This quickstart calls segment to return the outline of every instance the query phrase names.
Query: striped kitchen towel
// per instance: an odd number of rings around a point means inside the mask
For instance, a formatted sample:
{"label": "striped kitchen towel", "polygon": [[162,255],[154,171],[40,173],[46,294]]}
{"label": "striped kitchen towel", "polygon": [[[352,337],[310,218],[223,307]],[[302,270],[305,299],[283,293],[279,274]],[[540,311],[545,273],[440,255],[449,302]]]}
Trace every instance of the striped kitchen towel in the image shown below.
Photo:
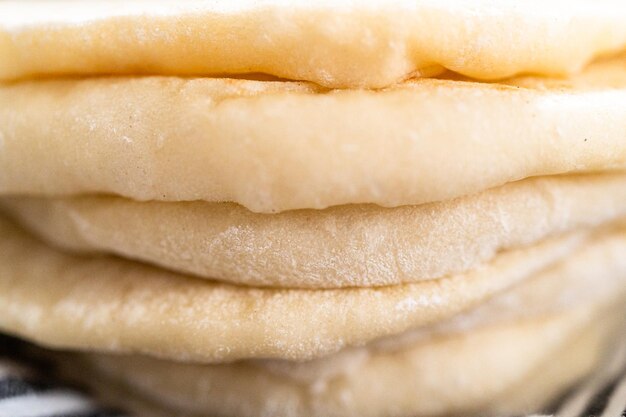
{"label": "striped kitchen towel", "polygon": [[97,402],[84,390],[64,384],[52,377],[51,365],[48,361],[39,359],[34,353],[30,345],[16,339],[0,335],[0,417],[131,417],[126,414],[108,409]]}
{"label": "striped kitchen towel", "polygon": [[71,389],[53,381],[45,381],[35,374],[33,369],[9,358],[0,358],[0,417],[127,417],[122,413],[108,411],[99,405],[86,394],[75,389]]}

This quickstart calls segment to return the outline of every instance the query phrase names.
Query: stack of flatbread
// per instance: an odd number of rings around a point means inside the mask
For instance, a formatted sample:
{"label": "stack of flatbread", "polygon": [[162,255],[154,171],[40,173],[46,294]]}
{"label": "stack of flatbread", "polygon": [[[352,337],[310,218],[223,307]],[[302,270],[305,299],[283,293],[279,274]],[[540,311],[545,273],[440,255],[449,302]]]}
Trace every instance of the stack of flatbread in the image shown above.
{"label": "stack of flatbread", "polygon": [[1,1],[0,12],[0,330],[66,353],[55,356],[68,375],[90,384],[105,398],[144,415],[232,416],[237,417],[509,415],[540,410],[597,367],[620,332],[626,306],[626,125],[626,22],[626,5],[620,0],[325,1],[268,0],[148,2],[128,1]]}

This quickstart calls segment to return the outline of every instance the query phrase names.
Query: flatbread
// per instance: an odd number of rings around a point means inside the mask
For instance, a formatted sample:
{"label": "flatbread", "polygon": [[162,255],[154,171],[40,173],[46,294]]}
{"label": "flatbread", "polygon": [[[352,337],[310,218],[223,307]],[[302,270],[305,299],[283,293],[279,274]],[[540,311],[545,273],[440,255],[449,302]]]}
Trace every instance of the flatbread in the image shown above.
{"label": "flatbread", "polygon": [[255,214],[236,204],[195,202],[189,203],[136,202],[113,197],[35,198],[0,198],[0,206],[45,240],[65,249],[89,253],[112,253],[149,262],[169,269],[227,282],[256,286],[292,288],[329,288],[392,285],[431,279],[464,272],[490,260],[502,250],[526,246],[563,233],[608,223],[626,215],[626,174],[541,177],[513,183],[454,201],[384,209],[373,205],[350,205],[321,210],[290,211],[278,214]]}
{"label": "flatbread", "polygon": [[236,202],[258,213],[304,208],[318,208],[351,203],[373,203],[384,206],[413,205],[457,197],[530,176],[626,168],[626,56],[590,66],[587,71],[564,81],[524,77],[497,84],[427,79],[406,83],[381,91],[326,91],[312,84],[224,79],[188,79],[171,77],[74,79],[17,83],[0,87],[0,194],[40,194],[111,193],[141,200]]}
{"label": "flatbread", "polygon": [[44,245],[3,219],[0,223],[0,317],[0,330],[49,346],[64,348],[143,353],[172,359],[205,362],[217,362],[247,358],[307,359],[335,352],[346,346],[363,344],[378,338],[403,332],[411,328],[440,321],[480,303],[569,255],[579,266],[574,270],[584,274],[592,267],[597,280],[609,279],[626,269],[626,260],[623,256],[626,245],[626,237],[621,231],[593,237],[578,233],[520,250],[503,253],[490,263],[467,273],[439,280],[376,288],[348,288],[331,290],[273,289],[241,287],[188,277],[122,259],[69,255]]}
{"label": "flatbread", "polygon": [[[518,387],[523,387],[523,392],[513,390],[497,397],[485,407],[490,409],[489,413],[479,412],[475,413],[481,416],[524,415],[540,410],[556,398],[558,394],[562,392],[575,381],[589,372],[589,357],[593,352],[592,348],[578,346],[585,342],[568,346],[567,351],[557,354],[560,360],[551,360],[541,365],[540,369],[518,383]],[[99,398],[102,403],[126,410],[134,416],[139,417],[170,417],[174,414],[178,417],[209,417],[215,414],[185,412],[180,409],[162,405],[172,399],[151,399],[149,395],[138,394],[138,389],[123,383],[119,379],[114,380],[106,377],[107,371],[94,370],[85,362],[82,372],[68,368],[68,362],[62,362],[61,366],[67,379],[91,388],[90,393]],[[467,417],[473,414],[466,411],[458,416]],[[569,352],[576,359],[570,358]],[[115,364],[108,367],[115,369]],[[590,338],[586,334],[582,337]],[[456,415],[451,412],[450,416]]]}
{"label": "flatbread", "polygon": [[[343,366],[341,371],[329,378],[303,380],[252,361],[223,365],[191,365],[139,357],[88,355],[66,358],[65,367],[71,364],[77,379],[99,385],[120,384],[125,393],[114,400],[118,404],[128,397],[158,405],[172,415],[256,417],[278,415],[288,417],[331,416],[471,416],[520,415],[546,406],[575,381],[592,370],[600,361],[623,317],[624,309],[618,312],[594,311],[588,306],[564,313],[478,329],[470,333],[449,335],[421,341],[405,349],[393,352],[361,350],[334,362],[334,366]],[[326,358],[310,363],[285,363],[284,368],[308,367],[312,375]]]}
{"label": "flatbread", "polygon": [[[599,259],[592,263],[586,258],[581,263],[570,262],[528,279],[471,310],[438,323],[371,343],[363,347],[347,348],[333,355],[306,362],[293,362],[277,360],[252,360],[223,365],[187,365],[135,356],[61,355],[60,365],[71,377],[92,385],[113,404],[129,406],[141,415],[165,415],[213,416],[284,415],[356,416],[423,415],[514,415],[535,411],[553,399],[566,387],[596,366],[599,359],[605,357],[604,345],[622,334],[626,290],[624,273],[596,275]],[[111,396],[112,386],[118,395]]]}
{"label": "flatbread", "polygon": [[289,79],[308,80],[330,87],[384,87],[412,76],[430,76],[446,68],[470,76],[485,79],[503,78],[520,72],[560,75],[577,70],[593,56],[624,48],[626,44],[626,9],[621,0],[584,1],[533,0],[521,2],[510,0],[385,1],[381,0],[299,1],[272,0],[162,1],[6,1],[0,2],[0,80],[21,78],[81,74],[235,74],[261,72]]}

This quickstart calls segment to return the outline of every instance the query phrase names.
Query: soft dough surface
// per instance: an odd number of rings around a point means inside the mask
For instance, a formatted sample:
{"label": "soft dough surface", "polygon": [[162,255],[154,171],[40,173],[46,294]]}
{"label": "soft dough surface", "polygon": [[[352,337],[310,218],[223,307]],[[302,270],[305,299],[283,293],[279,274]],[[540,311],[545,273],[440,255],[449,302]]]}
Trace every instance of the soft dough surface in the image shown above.
{"label": "soft dough surface", "polygon": [[343,347],[362,344],[381,337],[400,333],[411,328],[442,320],[473,306],[564,258],[581,265],[576,269],[583,273],[593,266],[598,279],[613,276],[626,269],[626,238],[622,231],[590,237],[579,233],[520,250],[503,253],[490,263],[467,273],[433,281],[376,288],[353,288],[329,290],[286,290],[239,287],[183,276],[134,262],[104,257],[84,257],[66,254],[42,244],[5,220],[0,220],[0,330],[50,346],[128,352],[140,352],[173,359],[215,362],[246,358],[306,359],[337,351]]}
{"label": "soft dough surface", "polygon": [[[83,381],[90,380],[97,385],[121,384],[124,394],[111,400],[118,403],[127,397],[148,400],[175,415],[253,417],[283,416],[288,417],[377,417],[390,417],[457,415],[464,416],[517,415],[538,410],[598,364],[624,315],[623,307],[617,312],[587,305],[563,313],[492,326],[482,327],[465,334],[450,334],[420,341],[398,351],[361,350],[349,353],[339,360],[329,359],[336,366],[346,365],[341,371],[329,378],[302,380],[273,370],[255,362],[242,362],[224,365],[190,365],[139,357],[91,355],[65,358],[65,363],[80,364],[81,372],[70,372]],[[314,373],[321,363],[285,364],[284,368],[306,366]]]}
{"label": "soft dough surface", "polygon": [[446,68],[469,76],[486,79],[502,78],[522,72],[560,75],[578,69],[593,56],[623,48],[626,44],[626,8],[621,0],[571,0],[566,3],[559,0],[420,0],[394,0],[288,1],[284,0],[144,1],[131,0],[117,1],[0,1],[0,80],[56,75],[129,73],[164,74],[225,74],[261,72],[289,79],[308,80],[329,87],[384,87],[412,76],[429,76]]}
{"label": "soft dough surface", "polygon": [[626,274],[624,270],[603,271],[597,267],[610,260],[601,256],[590,262],[586,255],[582,262],[565,262],[527,279],[470,310],[449,319],[380,340],[361,347],[347,348],[335,354],[307,362],[293,362],[281,360],[253,360],[221,365],[188,365],[136,356],[75,355],[64,357],[61,362],[74,377],[96,383],[97,392],[111,394],[112,386],[124,394],[110,397],[112,403],[131,398],[133,409],[141,399],[163,407],[163,415],[228,416],[325,416],[486,415],[520,414],[536,410],[560,393],[564,387],[591,369],[604,354],[604,345],[613,338],[622,336]]}
{"label": "soft dough surface", "polygon": [[457,197],[530,176],[626,168],[626,57],[595,63],[582,74],[563,80],[527,77],[496,84],[434,79],[407,82],[382,91],[327,91],[311,84],[227,79],[188,79],[171,77],[72,79],[18,83],[0,86],[0,192],[33,194],[112,193],[138,200],[195,200],[237,202],[257,213],[303,208],[318,208],[351,203],[374,203],[384,206],[418,204]]}
{"label": "soft dough surface", "polygon": [[605,174],[532,178],[452,201],[384,209],[373,205],[351,205],[319,210],[288,211],[278,214],[257,214],[235,204],[196,202],[189,203],[151,202],[144,203],[113,197],[35,198],[0,198],[0,206],[39,235],[58,246],[80,252],[103,252],[146,261],[171,269],[221,281],[250,285],[296,288],[326,288],[392,285],[436,278],[466,271],[492,259],[499,251],[529,245],[546,238],[570,231],[597,226],[626,216],[626,174]]}

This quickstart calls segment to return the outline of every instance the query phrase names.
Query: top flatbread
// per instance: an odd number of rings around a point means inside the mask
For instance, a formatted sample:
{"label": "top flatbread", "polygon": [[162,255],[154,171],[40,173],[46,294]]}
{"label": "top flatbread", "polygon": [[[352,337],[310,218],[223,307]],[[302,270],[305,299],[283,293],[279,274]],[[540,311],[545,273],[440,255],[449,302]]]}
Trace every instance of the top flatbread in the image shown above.
{"label": "top flatbread", "polygon": [[626,8],[621,0],[585,1],[534,0],[521,2],[510,0],[383,1],[327,0],[314,2],[277,0],[156,1],[6,1],[0,2],[0,79],[7,80],[30,77],[76,74],[233,74],[261,72],[289,79],[308,80],[330,87],[384,87],[412,76],[429,76],[446,68],[472,77],[487,79],[501,78],[522,72],[559,75],[578,69],[594,55],[623,48],[626,44]]}
{"label": "top flatbread", "polygon": [[350,203],[374,203],[384,206],[410,205],[453,198],[526,177],[577,171],[599,171],[626,167],[626,56],[592,65],[584,72],[564,81],[534,77],[512,79],[499,84],[430,79],[407,82],[382,91],[326,90],[313,84],[225,79],[186,79],[175,77],[103,78],[27,82],[0,86],[0,192],[51,195],[98,192],[122,195],[137,200],[196,200],[237,202],[256,212],[272,212],[302,208],[319,208]]}

